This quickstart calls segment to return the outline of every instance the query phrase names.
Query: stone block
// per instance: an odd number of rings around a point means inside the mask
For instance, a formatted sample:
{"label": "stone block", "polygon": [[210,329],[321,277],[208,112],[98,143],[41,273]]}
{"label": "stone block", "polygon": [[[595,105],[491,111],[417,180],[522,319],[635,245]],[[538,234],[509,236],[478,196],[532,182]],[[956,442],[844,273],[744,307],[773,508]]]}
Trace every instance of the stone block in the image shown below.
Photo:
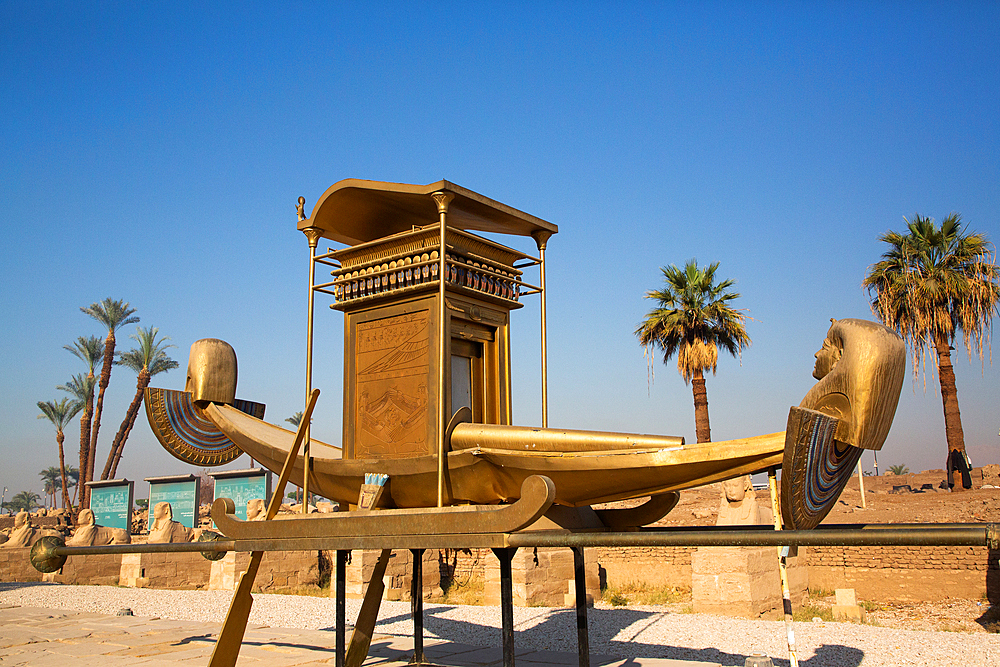
{"label": "stone block", "polygon": [[842,605],[838,604],[833,606],[832,610],[832,614],[835,621],[845,621],[863,623],[866,621],[866,610],[857,605]]}
{"label": "stone block", "polygon": [[[693,610],[697,613],[715,613],[723,615],[757,618],[782,618],[783,606],[778,554],[774,548],[712,548],[698,549],[692,554],[691,577]],[[806,594],[807,574],[795,571],[806,569],[798,564],[797,558],[789,557],[787,570],[793,606],[801,603]]]}

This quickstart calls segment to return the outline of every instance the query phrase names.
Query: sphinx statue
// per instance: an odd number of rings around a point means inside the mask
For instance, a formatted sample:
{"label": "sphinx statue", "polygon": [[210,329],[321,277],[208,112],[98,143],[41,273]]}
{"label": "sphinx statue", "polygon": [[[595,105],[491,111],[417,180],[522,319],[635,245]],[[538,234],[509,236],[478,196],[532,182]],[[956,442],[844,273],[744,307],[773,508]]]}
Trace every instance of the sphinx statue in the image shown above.
{"label": "sphinx statue", "polygon": [[129,533],[121,529],[97,525],[92,509],[83,509],[78,516],[78,524],[74,535],[65,543],[69,546],[102,546],[112,544],[130,544],[131,540]]}
{"label": "sphinx statue", "polygon": [[716,525],[754,525],[770,523],[770,517],[766,509],[757,501],[750,474],[721,482],[722,490],[718,515]]}
{"label": "sphinx statue", "polygon": [[149,532],[148,543],[165,543],[188,542],[192,540],[193,534],[192,529],[185,527],[179,522],[173,520],[171,505],[167,502],[158,502],[154,508],[154,522]]}
{"label": "sphinx statue", "polygon": [[22,510],[15,515],[14,526],[8,540],[1,545],[2,548],[25,548],[30,546],[41,537],[40,531],[31,524],[29,514]]}
{"label": "sphinx statue", "polygon": [[252,499],[247,502],[247,521],[262,521],[266,519],[266,505],[263,499],[258,498],[256,499]]}

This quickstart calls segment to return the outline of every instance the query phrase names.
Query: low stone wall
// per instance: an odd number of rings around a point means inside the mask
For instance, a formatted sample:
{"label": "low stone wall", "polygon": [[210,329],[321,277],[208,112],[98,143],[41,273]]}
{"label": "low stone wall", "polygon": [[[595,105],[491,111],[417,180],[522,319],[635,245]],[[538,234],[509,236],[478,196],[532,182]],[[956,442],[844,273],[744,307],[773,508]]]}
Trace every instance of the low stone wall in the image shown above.
{"label": "low stone wall", "polygon": [[601,583],[603,587],[624,585],[631,583],[643,583],[654,586],[687,588],[691,586],[691,571],[692,555],[695,549],[690,547],[646,547],[638,548],[601,547],[586,549],[586,560],[598,562],[601,570]]}
{"label": "low stone wall", "polygon": [[86,585],[116,585],[120,582],[123,554],[100,554],[83,557],[72,557],[67,559],[60,571],[43,575],[43,580],[63,584]]}
{"label": "low stone wall", "polygon": [[[44,517],[30,516],[30,523],[37,528],[54,528],[68,525],[68,517],[64,516],[46,516]],[[0,530],[7,530],[12,529],[14,525],[15,517],[11,515],[4,515],[0,517]]]}
{"label": "low stone wall", "polygon": [[42,581],[43,575],[32,566],[29,560],[30,548],[12,548],[0,548],[0,581],[7,582],[35,582]]}
{"label": "low stone wall", "polygon": [[[321,587],[329,581],[331,561],[330,551],[291,551],[289,552],[265,552],[260,565],[253,589],[258,592],[281,592],[310,586]],[[242,573],[246,571],[252,555],[248,552],[229,552],[220,560],[211,562],[208,589],[213,590],[234,590]]]}
{"label": "low stone wall", "polygon": [[119,584],[126,587],[174,589],[179,590],[206,589],[209,585],[212,564],[199,553],[157,553],[123,554]]}
{"label": "low stone wall", "polygon": [[873,547],[812,547],[805,551],[809,568],[809,583],[812,590],[834,590],[838,588],[855,588],[859,599],[873,601],[935,601],[951,597],[977,599],[986,596],[994,603],[1000,603],[1000,550],[991,551],[985,547]]}
{"label": "low stone wall", "polygon": [[[983,547],[813,547],[800,549],[800,560],[808,572],[808,586],[812,591],[854,588],[859,599],[870,601],[938,600],[950,597],[972,599],[986,598],[1000,605],[1000,553]],[[217,580],[212,586],[231,591],[249,559],[249,553],[232,553],[214,564],[220,574],[228,561],[229,575],[213,574],[214,565],[198,553],[101,555],[69,558],[60,572],[44,576],[30,565],[28,548],[0,548],[0,582],[35,582],[44,580],[80,584],[116,584],[137,587],[187,589],[208,588],[213,575]],[[692,548],[587,548],[588,594],[598,596],[602,584],[615,586],[637,581],[654,586],[689,587],[692,582]],[[550,604],[561,607],[572,593],[572,551],[565,549],[519,549],[514,561],[516,605]],[[427,550],[424,557],[424,596],[440,594],[442,585],[476,576],[487,580],[487,601],[498,595],[498,563],[490,550]],[[266,553],[254,589],[268,591],[321,585],[331,576],[333,552],[304,552]],[[386,575],[388,599],[409,599],[410,553],[397,549]],[[379,552],[354,551],[348,574],[347,592],[350,597],[361,597]]]}

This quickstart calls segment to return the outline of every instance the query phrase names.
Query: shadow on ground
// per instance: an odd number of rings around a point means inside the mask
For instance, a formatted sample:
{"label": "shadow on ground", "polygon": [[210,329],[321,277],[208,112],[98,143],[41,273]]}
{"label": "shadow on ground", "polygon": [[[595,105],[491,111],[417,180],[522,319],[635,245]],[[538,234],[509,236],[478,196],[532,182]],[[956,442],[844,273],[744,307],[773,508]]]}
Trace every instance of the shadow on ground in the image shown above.
{"label": "shadow on ground", "polygon": [[[695,649],[661,644],[644,643],[638,637],[643,631],[665,615],[666,613],[624,609],[589,609],[588,613],[590,646],[594,664],[600,664],[604,657],[621,659],[630,657],[661,658],[716,663],[725,667],[743,667],[748,654],[735,654],[712,648]],[[546,619],[530,628],[518,628],[515,624],[515,648],[526,646],[575,653],[576,619],[575,610],[569,609],[556,611],[545,609]],[[424,626],[426,631],[447,641],[483,644],[481,638],[478,642],[470,641],[469,637],[491,637],[488,646],[500,647],[502,640],[499,628],[481,626],[471,622],[444,618],[440,615],[454,607],[440,606],[425,610]],[[833,644],[820,646],[811,658],[798,661],[802,667],[825,667],[834,663],[845,667],[859,667],[864,656],[863,651],[853,647]],[[410,620],[408,613],[379,620],[379,625],[387,625]],[[772,656],[774,667],[786,667],[790,664],[787,658]],[[616,638],[627,628],[631,629],[627,636]]]}

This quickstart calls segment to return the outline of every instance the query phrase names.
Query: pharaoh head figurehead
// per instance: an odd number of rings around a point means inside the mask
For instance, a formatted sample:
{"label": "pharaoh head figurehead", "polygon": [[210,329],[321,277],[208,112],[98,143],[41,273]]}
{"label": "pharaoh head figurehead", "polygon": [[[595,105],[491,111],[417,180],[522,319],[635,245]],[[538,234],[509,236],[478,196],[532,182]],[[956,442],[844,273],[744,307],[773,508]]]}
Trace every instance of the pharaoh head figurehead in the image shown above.
{"label": "pharaoh head figurehead", "polygon": [[78,526],[94,525],[95,523],[94,512],[90,509],[81,510],[78,516],[77,521]]}
{"label": "pharaoh head figurehead", "polygon": [[905,347],[899,336],[889,329],[877,323],[855,319],[834,319],[821,348],[815,355],[816,361],[813,375],[818,381],[801,402],[799,406],[822,412],[841,419],[835,436],[838,441],[865,449],[880,449],[888,433],[895,411],[905,372]]}
{"label": "pharaoh head figurehead", "polygon": [[199,340],[192,344],[189,359],[185,391],[191,393],[194,403],[204,408],[209,403],[232,404],[235,400],[237,380],[237,360],[235,350],[227,342],[217,339],[209,338]]}

